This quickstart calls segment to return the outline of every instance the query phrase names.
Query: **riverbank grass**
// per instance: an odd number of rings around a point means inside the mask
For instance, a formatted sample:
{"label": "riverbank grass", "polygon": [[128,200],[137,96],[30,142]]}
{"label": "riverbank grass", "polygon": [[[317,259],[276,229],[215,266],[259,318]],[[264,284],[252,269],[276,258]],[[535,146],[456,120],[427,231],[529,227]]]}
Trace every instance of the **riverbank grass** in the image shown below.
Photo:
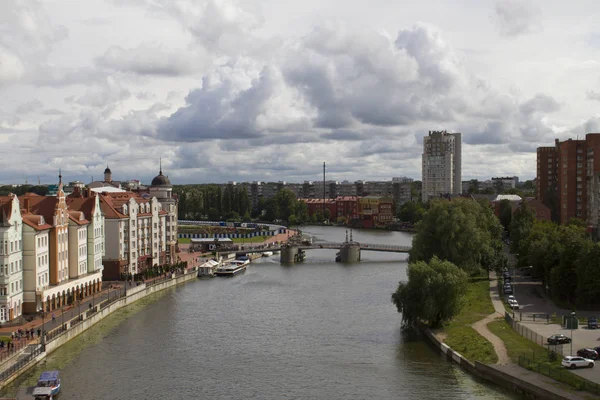
{"label": "riverbank grass", "polygon": [[472,362],[477,361],[487,364],[492,364],[498,361],[497,355],[491,343],[472,328],[472,324],[484,318],[495,311],[494,310],[489,294],[489,279],[486,277],[475,277],[470,280],[465,298],[463,307],[458,315],[441,329],[436,332],[445,337],[444,342],[454,350],[459,353]]}

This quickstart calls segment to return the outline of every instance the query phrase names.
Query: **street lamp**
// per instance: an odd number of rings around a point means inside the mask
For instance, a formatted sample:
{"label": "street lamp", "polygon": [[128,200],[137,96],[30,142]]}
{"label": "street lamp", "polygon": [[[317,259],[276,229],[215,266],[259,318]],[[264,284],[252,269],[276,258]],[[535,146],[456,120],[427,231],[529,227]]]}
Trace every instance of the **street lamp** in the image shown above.
{"label": "street lamp", "polygon": [[572,349],[573,345],[573,328],[575,316],[575,311],[571,312],[571,341],[570,345],[571,349],[570,354],[573,355]]}
{"label": "street lamp", "polygon": [[42,347],[42,351],[46,350],[45,349],[45,313],[43,309],[41,310],[42,322],[42,336],[40,340]]}
{"label": "street lamp", "polygon": [[62,326],[61,331],[65,330],[64,327],[65,329],[64,318],[64,305],[61,309],[61,314]]}

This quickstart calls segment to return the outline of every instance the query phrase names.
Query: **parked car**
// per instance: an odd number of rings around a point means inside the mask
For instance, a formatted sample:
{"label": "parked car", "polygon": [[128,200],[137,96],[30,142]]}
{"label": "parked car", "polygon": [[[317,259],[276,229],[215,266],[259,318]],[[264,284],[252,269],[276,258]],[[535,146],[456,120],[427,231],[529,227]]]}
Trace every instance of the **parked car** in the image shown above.
{"label": "parked car", "polygon": [[589,318],[588,319],[588,329],[597,329],[598,327],[598,321],[596,317],[591,317]]}
{"label": "parked car", "polygon": [[599,355],[600,357],[600,347],[595,347],[593,348]]}
{"label": "parked car", "polygon": [[597,360],[598,358],[598,353],[596,350],[588,348],[584,348],[577,351],[577,356],[583,357],[588,359]]}
{"label": "parked car", "polygon": [[511,295],[507,296],[507,302],[510,302],[512,300],[516,301],[516,299],[514,295]]}
{"label": "parked car", "polygon": [[509,307],[514,310],[519,310],[520,307],[517,301],[516,300],[512,300],[514,301],[509,302]]}
{"label": "parked car", "polygon": [[505,285],[503,289],[504,293],[507,294],[511,294],[513,293],[512,286],[508,285]]}
{"label": "parked car", "polygon": [[567,368],[574,369],[580,367],[584,367],[593,368],[595,364],[593,360],[578,356],[565,356],[562,361],[561,364]]}
{"label": "parked car", "polygon": [[550,344],[567,344],[571,342],[570,338],[562,334],[551,335],[546,341]]}

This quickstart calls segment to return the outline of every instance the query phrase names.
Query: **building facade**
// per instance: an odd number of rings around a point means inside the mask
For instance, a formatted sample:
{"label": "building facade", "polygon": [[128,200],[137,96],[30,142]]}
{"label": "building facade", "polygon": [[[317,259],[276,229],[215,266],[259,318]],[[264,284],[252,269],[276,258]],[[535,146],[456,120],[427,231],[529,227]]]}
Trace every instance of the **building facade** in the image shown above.
{"label": "building facade", "polygon": [[423,143],[422,166],[422,201],[425,202],[432,198],[450,195],[460,195],[462,192],[462,176],[461,172],[462,154],[461,133],[448,133],[445,131],[429,131],[429,135],[424,137]]}
{"label": "building facade", "polygon": [[22,222],[19,202],[16,195],[4,196],[0,198],[0,216],[1,220],[0,227],[0,322],[10,321],[20,316],[23,311],[23,245]]}
{"label": "building facade", "polygon": [[49,312],[75,302],[80,299],[90,296],[101,289],[102,277],[101,271],[90,271],[87,267],[87,230],[90,224],[83,213],[69,209],[62,187],[62,178],[59,174],[58,196],[40,196],[29,193],[19,198],[24,225],[25,246],[23,250],[28,262],[25,268],[24,305],[28,312],[44,311]]}
{"label": "building facade", "polygon": [[591,229],[596,229],[599,223],[600,209],[600,181],[598,177],[600,173],[600,158],[595,155],[600,154],[600,133],[590,133],[582,140],[569,139],[561,142],[556,138],[554,147],[541,147],[537,149],[537,167],[536,190],[537,198],[555,214],[557,222],[566,223],[573,218],[586,220]]}

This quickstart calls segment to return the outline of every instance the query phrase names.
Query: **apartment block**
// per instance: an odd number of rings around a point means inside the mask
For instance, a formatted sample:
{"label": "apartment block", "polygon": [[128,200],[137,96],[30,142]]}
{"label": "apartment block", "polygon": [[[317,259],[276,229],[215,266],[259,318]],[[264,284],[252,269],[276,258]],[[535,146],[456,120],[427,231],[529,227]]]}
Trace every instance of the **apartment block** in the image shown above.
{"label": "apartment block", "polygon": [[423,143],[422,166],[422,200],[425,202],[432,198],[450,195],[460,195],[462,191],[461,170],[462,156],[461,145],[461,133],[447,133],[447,131],[429,131],[429,135],[424,137]]}
{"label": "apartment block", "polygon": [[0,197],[0,300],[0,322],[10,321],[20,316],[23,311],[23,248],[22,219],[19,202],[16,195]]}
{"label": "apartment block", "polygon": [[598,226],[600,210],[600,133],[590,133],[582,140],[569,139],[561,142],[556,138],[554,147],[541,147],[537,149],[537,173],[536,186],[537,198],[552,210],[560,223],[566,223],[573,218],[579,218],[587,221],[591,228]]}

